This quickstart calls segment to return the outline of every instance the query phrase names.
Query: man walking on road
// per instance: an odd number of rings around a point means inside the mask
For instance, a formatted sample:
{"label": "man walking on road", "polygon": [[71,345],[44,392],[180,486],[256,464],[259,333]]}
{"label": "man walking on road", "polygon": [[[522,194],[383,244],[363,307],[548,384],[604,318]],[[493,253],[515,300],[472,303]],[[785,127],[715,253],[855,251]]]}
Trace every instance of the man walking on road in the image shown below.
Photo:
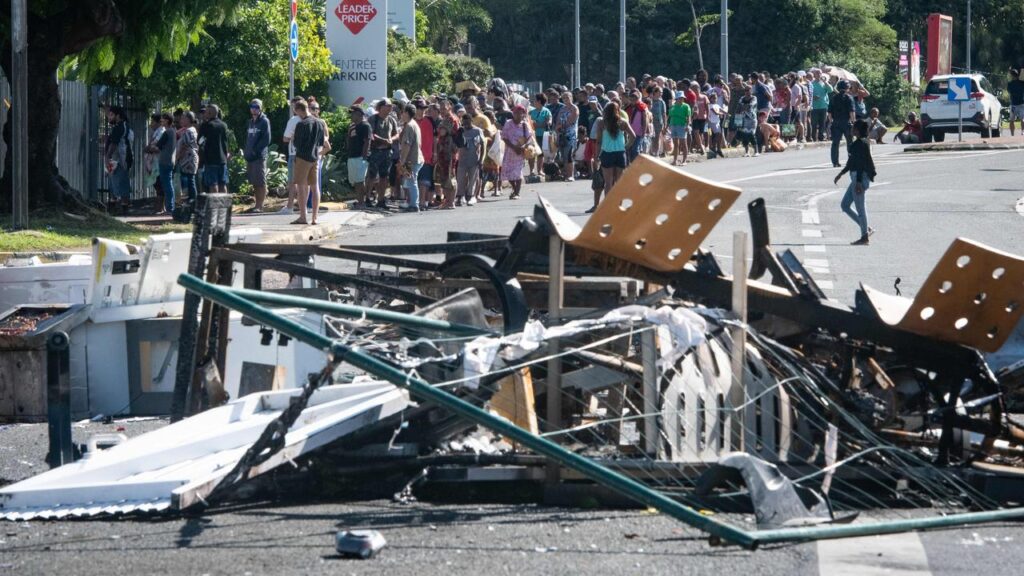
{"label": "man walking on road", "polygon": [[244,154],[247,165],[247,178],[254,190],[255,204],[252,213],[261,213],[267,193],[267,160],[270,141],[271,127],[269,119],[262,111],[262,102],[258,99],[253,99],[249,104],[251,116],[248,126]]}
{"label": "man walking on road", "polygon": [[838,94],[834,95],[831,100],[828,111],[831,118],[831,160],[834,167],[839,167],[839,148],[841,139],[845,138],[848,148],[852,141],[851,131],[852,125],[856,118],[855,114],[856,106],[852,96],[848,93],[849,83],[845,80],[840,80],[837,85]]}

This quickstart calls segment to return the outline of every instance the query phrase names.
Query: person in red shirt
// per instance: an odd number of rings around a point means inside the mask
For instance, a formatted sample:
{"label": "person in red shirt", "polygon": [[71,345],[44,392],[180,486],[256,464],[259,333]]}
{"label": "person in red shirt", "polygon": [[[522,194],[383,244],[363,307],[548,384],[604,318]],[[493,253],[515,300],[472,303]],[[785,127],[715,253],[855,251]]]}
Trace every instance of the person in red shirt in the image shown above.
{"label": "person in red shirt", "polygon": [[893,138],[894,143],[897,139],[904,144],[909,144],[920,143],[922,140],[922,127],[920,122],[914,112],[910,112],[908,115],[903,127]]}
{"label": "person in red shirt", "polygon": [[420,146],[424,159],[424,163],[418,175],[420,194],[420,210],[427,210],[432,203],[436,206],[433,182],[434,178],[434,150],[436,130],[436,125],[434,120],[426,114],[428,103],[420,97],[413,101],[416,111],[415,120],[419,126],[421,135],[420,140]]}

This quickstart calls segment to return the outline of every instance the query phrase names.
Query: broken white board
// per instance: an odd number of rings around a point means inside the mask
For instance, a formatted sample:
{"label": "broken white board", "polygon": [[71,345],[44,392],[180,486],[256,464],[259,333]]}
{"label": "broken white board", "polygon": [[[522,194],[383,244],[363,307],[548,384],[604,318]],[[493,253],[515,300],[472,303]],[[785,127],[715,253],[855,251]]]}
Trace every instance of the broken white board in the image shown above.
{"label": "broken white board", "polygon": [[[11,520],[45,519],[184,509],[201,502],[234,467],[271,421],[277,418],[301,389],[257,393],[129,440],[111,448],[93,453],[90,457],[0,489],[0,518]],[[251,470],[248,478],[264,473],[353,432],[404,410],[410,403],[407,392],[385,382],[369,381],[358,383],[328,386],[318,389],[287,434],[281,450]]]}

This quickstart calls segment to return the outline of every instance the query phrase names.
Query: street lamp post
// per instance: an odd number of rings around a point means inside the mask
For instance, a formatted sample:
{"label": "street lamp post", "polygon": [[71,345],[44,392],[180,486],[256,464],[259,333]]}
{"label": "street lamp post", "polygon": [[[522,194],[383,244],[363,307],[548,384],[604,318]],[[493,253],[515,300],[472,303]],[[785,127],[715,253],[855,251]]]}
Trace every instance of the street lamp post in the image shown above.
{"label": "street lamp post", "polygon": [[972,66],[971,59],[972,37],[972,4],[971,0],[967,0],[967,11],[966,34],[966,68],[968,73],[970,74]]}
{"label": "street lamp post", "polygon": [[620,0],[620,42],[619,65],[619,82],[624,84],[626,79],[626,0]]}
{"label": "street lamp post", "polygon": [[575,35],[575,53],[573,86],[577,87],[581,86],[581,59],[580,36],[581,32],[580,27],[580,0],[575,0],[575,16],[574,21],[575,25],[574,29]]}
{"label": "street lamp post", "polygon": [[720,47],[721,57],[720,70],[722,78],[728,81],[729,67],[728,38],[728,0],[721,0],[721,13],[720,17],[721,35],[721,42]]}

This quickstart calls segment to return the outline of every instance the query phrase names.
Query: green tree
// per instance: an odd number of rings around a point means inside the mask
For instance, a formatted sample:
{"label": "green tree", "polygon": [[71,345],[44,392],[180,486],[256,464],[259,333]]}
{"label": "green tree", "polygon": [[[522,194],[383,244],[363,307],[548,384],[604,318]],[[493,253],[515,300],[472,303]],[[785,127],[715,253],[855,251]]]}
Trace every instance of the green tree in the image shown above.
{"label": "green tree", "polygon": [[418,9],[425,17],[427,24],[423,39],[429,47],[438,53],[447,54],[459,52],[461,48],[468,40],[470,31],[489,32],[492,25],[491,15],[481,4],[480,0],[421,0],[418,4]]}
{"label": "green tree", "polygon": [[[31,135],[28,147],[30,200],[32,206],[60,201],[66,191],[56,169],[56,140],[61,107],[57,85],[53,80],[64,58],[75,56],[80,69],[126,73],[134,68],[149,71],[158,57],[173,59],[182,56],[192,44],[198,42],[205,27],[228,18],[240,0],[164,0],[160,2],[133,0],[28,0],[28,91],[33,100],[28,129]],[[0,28],[4,32],[0,46],[0,65],[7,77],[11,78],[11,21],[10,2],[1,2],[0,7]],[[10,170],[6,170],[3,185],[3,202],[10,198]]]}
{"label": "green tree", "polygon": [[[221,105],[232,127],[239,130],[248,116],[247,103],[253,98],[260,98],[268,112],[286,108],[288,88],[288,30],[290,18],[290,0],[244,0],[230,21],[206,30],[198,44],[176,61],[158,60],[149,75],[138,69],[131,70],[121,78],[95,74],[104,82],[116,82],[130,89],[145,102],[163,101],[166,106],[183,104],[196,110],[204,99]],[[325,12],[306,2],[298,2],[298,15],[300,55],[295,64],[296,91],[300,94],[326,94],[326,81],[336,70],[323,35]]]}

